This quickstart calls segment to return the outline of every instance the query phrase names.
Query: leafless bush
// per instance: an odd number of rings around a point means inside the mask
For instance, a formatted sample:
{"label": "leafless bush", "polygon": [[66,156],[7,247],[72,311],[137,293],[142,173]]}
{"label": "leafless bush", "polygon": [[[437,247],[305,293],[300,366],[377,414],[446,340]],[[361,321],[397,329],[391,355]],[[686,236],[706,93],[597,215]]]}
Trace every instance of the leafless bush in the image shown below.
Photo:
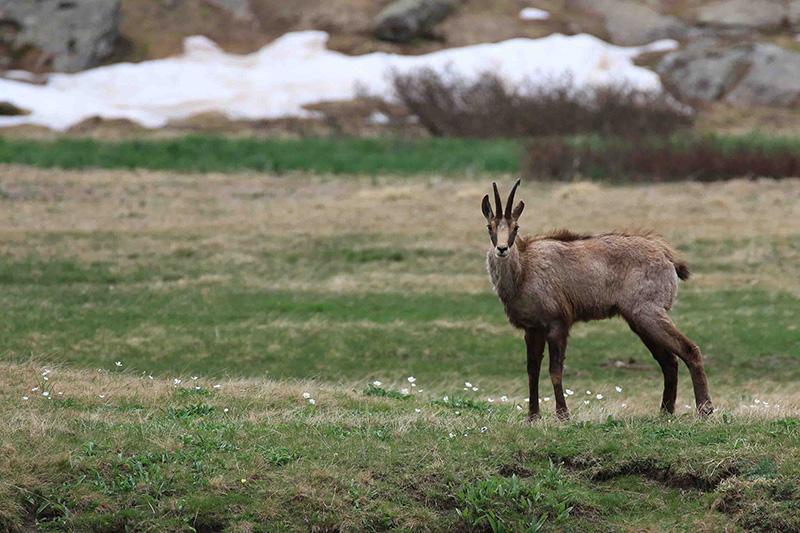
{"label": "leafless bush", "polygon": [[637,138],[643,135],[666,135],[693,123],[693,111],[676,102],[663,92],[645,91],[626,85],[598,87],[579,87],[569,78],[554,79],[542,84],[535,84],[530,81],[514,85],[508,83],[492,72],[485,72],[472,79],[448,72],[442,73],[426,68],[404,74],[395,72],[391,79],[396,96],[432,135],[466,137],[515,137],[596,133]]}
{"label": "leafless bush", "polygon": [[682,180],[715,181],[746,177],[760,177],[779,178],[800,176],[800,143],[756,138],[724,138],[708,137],[681,139],[650,138],[641,140],[607,139],[597,137],[580,140],[552,138],[534,140],[523,155],[522,172],[529,177],[541,179],[570,180],[577,176],[616,181],[678,181]]}

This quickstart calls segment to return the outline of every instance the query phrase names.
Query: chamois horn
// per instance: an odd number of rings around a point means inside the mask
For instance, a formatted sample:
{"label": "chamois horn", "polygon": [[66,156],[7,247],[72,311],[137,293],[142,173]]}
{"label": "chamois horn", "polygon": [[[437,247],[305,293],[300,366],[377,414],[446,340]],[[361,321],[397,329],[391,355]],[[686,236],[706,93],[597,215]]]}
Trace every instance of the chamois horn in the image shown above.
{"label": "chamois horn", "polygon": [[515,193],[518,186],[521,182],[521,179],[518,179],[514,185],[509,195],[506,206],[505,213],[505,218],[512,218],[512,212]]}

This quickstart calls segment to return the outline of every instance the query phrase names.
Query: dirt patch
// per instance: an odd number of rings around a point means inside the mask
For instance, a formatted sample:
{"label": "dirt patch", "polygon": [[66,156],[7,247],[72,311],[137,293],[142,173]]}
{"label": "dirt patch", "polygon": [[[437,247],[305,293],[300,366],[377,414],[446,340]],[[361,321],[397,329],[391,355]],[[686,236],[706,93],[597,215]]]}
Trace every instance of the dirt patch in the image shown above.
{"label": "dirt patch", "polygon": [[636,476],[660,483],[669,487],[710,492],[714,491],[722,482],[739,473],[739,467],[733,463],[716,470],[711,476],[704,476],[689,472],[677,472],[671,466],[662,464],[655,458],[636,459],[620,463],[611,467],[604,467],[595,459],[588,459],[563,456],[550,457],[554,461],[562,462],[565,467],[587,474],[593,482],[602,482],[625,476]]}
{"label": "dirt patch", "polygon": [[530,477],[533,475],[532,471],[518,464],[514,463],[507,463],[502,466],[499,470],[499,474],[504,477],[510,477],[514,475],[521,478],[525,478]]}

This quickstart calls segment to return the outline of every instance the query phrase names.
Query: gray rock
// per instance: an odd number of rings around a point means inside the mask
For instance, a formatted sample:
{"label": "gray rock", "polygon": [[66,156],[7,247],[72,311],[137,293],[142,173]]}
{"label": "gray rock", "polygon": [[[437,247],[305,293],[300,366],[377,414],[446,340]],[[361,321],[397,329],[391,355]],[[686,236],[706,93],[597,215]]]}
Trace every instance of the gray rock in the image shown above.
{"label": "gray rock", "polygon": [[0,49],[9,50],[5,65],[0,64],[1,68],[32,68],[29,64],[19,64],[20,58],[15,56],[16,51],[37,50],[35,54],[21,54],[28,58],[37,57],[33,69],[73,72],[92,67],[111,53],[117,36],[120,22],[120,0],[0,0],[0,27],[7,30],[0,32]]}
{"label": "gray rock", "polygon": [[692,28],[676,17],[661,14],[651,6],[638,0],[571,0],[569,4],[570,8],[588,12],[604,19],[609,39],[612,43],[626,46],[641,45],[660,39],[667,38],[683,39],[693,32]]}
{"label": "gray rock", "polygon": [[249,0],[206,0],[208,3],[224,9],[233,15],[234,18],[245,21],[253,21],[255,18],[251,8]]}
{"label": "gray rock", "polygon": [[800,3],[792,0],[725,0],[720,2],[706,4],[700,7],[697,13],[696,22],[705,25],[723,27],[727,26],[744,27],[766,31],[773,31],[792,23],[792,11],[797,11],[797,5],[792,10],[792,4]]}
{"label": "gray rock", "polygon": [[4,101],[0,101],[0,116],[11,116],[26,115],[31,114],[29,110],[21,108],[10,102]]}
{"label": "gray rock", "polygon": [[705,41],[696,43],[686,49],[667,54],[659,63],[656,69],[666,87],[679,98],[686,101],[721,101],[742,107],[752,106],[791,107],[800,103],[800,54],[788,51],[774,45],[762,43],[747,43],[729,46],[724,46],[717,43]]}
{"label": "gray rock", "polygon": [[377,15],[374,34],[378,39],[400,42],[407,42],[417,37],[429,36],[434,26],[446,18],[454,10],[454,3],[450,0],[396,0]]}

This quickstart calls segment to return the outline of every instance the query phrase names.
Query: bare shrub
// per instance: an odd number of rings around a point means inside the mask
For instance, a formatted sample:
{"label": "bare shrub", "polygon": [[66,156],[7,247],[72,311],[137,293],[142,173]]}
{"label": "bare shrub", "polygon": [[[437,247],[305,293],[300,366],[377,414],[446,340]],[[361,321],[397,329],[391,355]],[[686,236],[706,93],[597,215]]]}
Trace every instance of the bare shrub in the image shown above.
{"label": "bare shrub", "polygon": [[486,71],[471,79],[451,72],[437,72],[429,67],[404,74],[394,72],[391,79],[395,95],[433,136],[482,137],[514,137],[597,133],[620,136],[665,135],[692,124],[695,117],[691,109],[676,102],[663,92],[646,91],[625,85],[579,88],[569,76],[537,84],[530,81],[512,85],[494,73]]}
{"label": "bare shrub", "polygon": [[715,181],[746,177],[760,177],[779,178],[800,176],[800,144],[781,139],[703,137],[683,139],[654,137],[636,141],[618,138],[606,139],[595,137],[586,139],[545,138],[533,141],[526,150],[521,167],[524,175],[540,179],[570,180],[577,176],[616,181],[678,181],[682,180]]}

